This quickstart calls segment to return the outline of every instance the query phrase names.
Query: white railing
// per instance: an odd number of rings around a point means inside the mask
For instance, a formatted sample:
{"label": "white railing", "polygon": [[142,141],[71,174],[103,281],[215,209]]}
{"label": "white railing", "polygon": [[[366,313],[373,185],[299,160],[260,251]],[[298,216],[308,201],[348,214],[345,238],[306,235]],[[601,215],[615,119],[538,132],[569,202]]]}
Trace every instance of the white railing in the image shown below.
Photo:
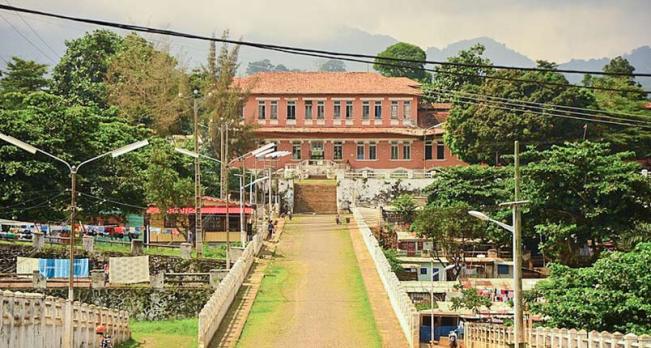
{"label": "white railing", "polygon": [[[626,334],[593,331],[589,332],[582,330],[578,331],[573,329],[554,329],[538,327],[525,329],[524,338],[528,347],[550,348],[590,348],[594,347],[605,348],[651,348],[651,336],[645,335],[637,336],[633,334]],[[514,340],[512,327],[508,327],[500,325],[475,323],[467,323],[464,329],[464,342],[466,348],[499,348],[511,346]]]}
{"label": "white railing", "polygon": [[393,309],[399,321],[401,327],[410,347],[417,347],[419,343],[419,332],[420,318],[417,310],[407,293],[403,288],[400,282],[394,272],[392,272],[391,267],[383,252],[382,248],[365,222],[363,216],[357,209],[353,209],[353,214],[365,244],[373,260],[385,290],[390,300]]}
{"label": "white railing", "polygon": [[404,169],[378,169],[374,170],[366,169],[359,169],[355,170],[349,170],[344,173],[345,178],[366,178],[389,179],[429,179],[434,177],[435,173],[436,172],[413,169],[406,170]]}
{"label": "white railing", "polygon": [[[62,346],[64,327],[64,314],[67,300],[42,295],[42,294],[0,291],[0,347],[6,347],[53,348]],[[128,340],[131,336],[128,324],[129,314],[125,311],[119,311],[78,302],[74,302],[72,307],[74,328],[73,342],[75,347],[99,347],[101,337],[95,333],[96,327],[103,324],[106,328],[106,333],[112,336],[112,341],[115,346]]]}
{"label": "white railing", "polygon": [[240,257],[234,264],[229,272],[220,283],[215,291],[200,312],[198,322],[198,347],[203,348],[208,347],[213,337],[216,332],[242,284],[250,269],[255,257],[260,251],[263,245],[263,240],[266,239],[268,233],[266,228],[260,228],[258,232],[248,244]]}

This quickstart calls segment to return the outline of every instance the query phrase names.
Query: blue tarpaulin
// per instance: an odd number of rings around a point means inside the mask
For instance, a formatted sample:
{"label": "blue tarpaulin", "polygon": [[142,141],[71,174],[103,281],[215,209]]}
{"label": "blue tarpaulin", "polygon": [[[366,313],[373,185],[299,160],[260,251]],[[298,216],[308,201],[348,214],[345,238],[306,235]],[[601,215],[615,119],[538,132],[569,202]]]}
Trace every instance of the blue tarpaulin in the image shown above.
{"label": "blue tarpaulin", "polygon": [[[69,275],[69,259],[39,259],[39,271],[45,278],[67,278]],[[89,262],[87,258],[82,259],[74,259],[74,277],[89,277]]]}

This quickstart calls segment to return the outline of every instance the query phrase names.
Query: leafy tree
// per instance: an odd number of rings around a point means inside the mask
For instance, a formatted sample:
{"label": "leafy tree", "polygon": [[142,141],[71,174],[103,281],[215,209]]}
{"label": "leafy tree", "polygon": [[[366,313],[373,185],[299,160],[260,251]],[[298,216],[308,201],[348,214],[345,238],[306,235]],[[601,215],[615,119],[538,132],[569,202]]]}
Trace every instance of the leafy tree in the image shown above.
{"label": "leafy tree", "polygon": [[553,146],[550,150],[540,151],[531,150],[521,155],[528,163],[523,169],[524,196],[531,201],[527,206],[529,212],[522,217],[527,228],[527,221],[531,221],[531,227],[545,239],[542,245],[545,255],[568,265],[579,265],[591,260],[580,257],[579,249],[590,243],[596,255],[604,241],[619,242],[622,231],[633,231],[641,223],[650,221],[649,206],[651,202],[651,183],[640,174],[640,166],[631,159],[631,153],[611,153],[607,144],[583,142],[558,146]]}
{"label": "leafy tree", "polygon": [[383,252],[391,268],[392,272],[396,273],[402,271],[403,269],[399,260],[398,257],[396,249],[390,248],[392,249],[386,249],[382,248]]}
{"label": "leafy tree", "polygon": [[[635,66],[631,65],[629,61],[625,59],[620,56],[617,56],[610,61],[603,69],[604,72],[614,74],[612,73],[623,74],[632,74],[635,70]],[[632,80],[632,77],[628,77],[628,78]]]}
{"label": "leafy tree", "polygon": [[18,92],[25,93],[34,92],[44,90],[48,87],[49,82],[45,75],[46,75],[48,70],[47,65],[41,64],[34,61],[24,60],[18,57],[12,57],[11,61],[7,63],[6,70],[2,75],[2,79],[0,79],[0,93]]}
{"label": "leafy tree", "polygon": [[417,207],[415,200],[413,199],[412,195],[408,194],[403,194],[391,202],[393,206],[397,209],[398,213],[402,216],[403,221],[407,223],[411,223],[414,217],[415,212]]}
{"label": "leafy tree", "polygon": [[180,70],[175,59],[170,56],[166,48],[157,49],[148,41],[136,34],[128,34],[123,41],[123,49],[113,57],[108,68],[106,80],[109,102],[119,108],[121,114],[132,124],[143,124],[155,130],[158,135],[166,135],[180,132],[182,117],[190,118],[192,108],[187,77],[184,72]]}
{"label": "leafy tree", "polygon": [[[430,94],[427,99],[439,102],[446,102],[452,99],[448,96],[440,93],[448,93],[459,90],[467,85],[472,85],[479,86],[485,81],[482,77],[492,73],[492,68],[449,65],[436,66],[436,71],[431,83],[424,86],[425,92]],[[474,65],[492,65],[491,60],[482,56],[486,48],[481,44],[477,44],[467,49],[459,51],[458,55],[447,58],[447,62]]]}
{"label": "leafy tree", "polygon": [[[540,148],[548,148],[550,144],[577,140],[583,137],[583,123],[577,120],[541,115],[539,109],[491,101],[481,97],[458,96],[453,98],[454,106],[447,121],[444,139],[454,154],[466,162],[495,164],[500,162],[500,155],[512,153],[513,140],[518,140],[525,144],[533,144]],[[545,104],[552,104],[586,108],[594,105],[594,97],[581,89],[562,87],[569,84],[561,73],[532,71],[528,72],[512,71],[499,71],[493,75],[502,77],[558,83],[562,86],[544,85],[534,82],[509,81],[494,79],[487,80],[482,86],[467,85],[463,88],[463,92]],[[556,66],[545,62],[538,62],[538,66],[547,68]],[[553,113],[561,114],[560,110]]]}
{"label": "leafy tree", "polygon": [[[426,58],[426,52],[417,46],[403,42],[399,42],[390,46],[382,52],[377,55],[373,68],[384,76],[395,77],[405,77],[423,82],[427,81],[432,77],[423,69]],[[385,59],[381,58],[408,59],[416,62],[403,62]],[[392,64],[390,65],[383,65],[385,64]]]}
{"label": "leafy tree", "polygon": [[651,243],[640,243],[632,252],[616,252],[604,254],[592,267],[580,268],[575,269],[560,265],[550,265],[550,278],[537,283],[534,293],[541,300],[530,302],[532,312],[540,314],[546,318],[546,325],[553,327],[615,332],[651,335],[651,261]]}
{"label": "leafy tree", "polygon": [[493,305],[489,297],[481,296],[476,288],[465,288],[460,284],[456,284],[455,287],[456,290],[461,292],[461,296],[452,298],[452,304],[450,308],[453,310],[464,309],[472,310],[471,311],[476,314],[479,314],[482,306],[488,309]]}
{"label": "leafy tree", "polygon": [[169,144],[159,143],[160,146],[151,151],[150,156],[150,163],[146,171],[145,194],[148,202],[155,205],[165,217],[175,222],[177,230],[186,238],[188,235],[189,223],[188,216],[173,208],[183,207],[191,205],[194,198],[194,184],[191,178],[187,176],[183,177],[176,169],[182,167],[183,159],[175,155],[172,148]]}
{"label": "leafy tree", "polygon": [[[442,264],[441,257],[446,257],[449,263],[454,265],[450,279],[457,279],[461,274],[462,266],[464,263],[464,251],[471,240],[484,237],[485,228],[477,220],[466,213],[471,209],[466,203],[456,203],[445,207],[438,206],[430,204],[418,213],[416,218],[411,228],[420,235],[433,241],[435,256]],[[440,250],[444,255],[439,254]]]}
{"label": "leafy tree", "polygon": [[329,59],[319,64],[319,71],[328,72],[344,72],[346,71],[346,67],[344,61],[339,60],[335,59]]}
{"label": "leafy tree", "polygon": [[105,30],[96,30],[77,39],[66,42],[67,50],[59,62],[54,68],[52,85],[54,93],[63,96],[73,104],[94,105],[104,108],[108,106],[107,96],[108,96],[105,80],[111,58],[121,51],[123,39],[113,32]]}
{"label": "leafy tree", "polygon": [[280,72],[286,72],[290,71],[286,66],[282,64],[279,64],[275,66],[273,71]]}
{"label": "leafy tree", "polygon": [[251,75],[255,74],[259,72],[267,72],[272,71],[274,70],[274,66],[269,59],[264,59],[259,61],[249,62],[247,66],[246,73],[247,75]]}
{"label": "leafy tree", "polygon": [[[501,203],[511,200],[513,189],[513,173],[510,167],[496,167],[471,165],[446,168],[436,175],[431,185],[426,188],[429,204],[435,207],[447,207],[462,204],[468,206],[469,210],[492,211],[492,215],[499,220],[509,219],[511,215],[510,209],[493,210]],[[489,224],[483,237],[499,245],[509,245],[512,236],[499,227]]]}

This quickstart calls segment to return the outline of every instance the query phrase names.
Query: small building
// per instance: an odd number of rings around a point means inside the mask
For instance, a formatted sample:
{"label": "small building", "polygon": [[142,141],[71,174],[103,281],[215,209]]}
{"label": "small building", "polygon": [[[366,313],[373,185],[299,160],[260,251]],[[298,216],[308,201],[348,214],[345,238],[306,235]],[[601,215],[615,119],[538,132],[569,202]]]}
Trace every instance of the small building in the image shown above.
{"label": "small building", "polygon": [[430,257],[412,256],[407,256],[403,257],[397,257],[406,273],[416,274],[414,278],[420,281],[447,281],[447,271],[449,267],[447,260],[444,258],[438,259]]}
{"label": "small building", "polygon": [[[203,241],[210,243],[223,243],[227,241],[226,228],[226,216],[228,211],[229,231],[229,238],[231,242],[241,241],[240,222],[240,214],[241,210],[239,202],[229,202],[227,207],[225,200],[204,196],[201,210],[203,225]],[[186,234],[188,230],[194,232],[195,228],[195,206],[189,206],[178,208],[169,208],[167,214],[162,214],[156,206],[148,206],[146,220],[149,232],[149,242],[155,243],[182,242],[187,242]],[[248,231],[250,224],[253,220],[254,208],[246,203],[243,207],[244,218]]]}

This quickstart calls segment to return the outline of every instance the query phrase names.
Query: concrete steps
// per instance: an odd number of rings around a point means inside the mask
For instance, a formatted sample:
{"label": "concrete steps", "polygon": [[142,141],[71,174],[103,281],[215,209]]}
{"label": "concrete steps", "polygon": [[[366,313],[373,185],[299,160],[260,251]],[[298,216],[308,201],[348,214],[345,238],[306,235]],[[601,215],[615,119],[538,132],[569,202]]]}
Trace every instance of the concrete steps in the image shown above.
{"label": "concrete steps", "polygon": [[310,182],[310,180],[306,180],[303,182],[294,182],[294,213],[308,213],[331,214],[337,213],[336,190],[336,181],[321,180]]}

